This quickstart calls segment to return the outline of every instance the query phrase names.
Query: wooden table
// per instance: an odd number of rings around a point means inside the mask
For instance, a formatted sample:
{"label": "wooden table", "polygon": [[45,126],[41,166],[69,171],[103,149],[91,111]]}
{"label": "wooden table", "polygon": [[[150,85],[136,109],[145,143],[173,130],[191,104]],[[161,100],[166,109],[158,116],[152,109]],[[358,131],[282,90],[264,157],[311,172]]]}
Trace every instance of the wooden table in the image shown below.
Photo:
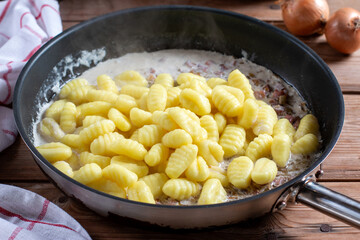
{"label": "wooden table", "polygon": [[[215,239],[263,238],[268,239],[286,238],[329,239],[360,239],[360,231],[343,223],[326,216],[300,204],[289,206],[283,211],[248,222],[213,229],[178,231],[156,227],[123,218],[107,218],[101,217],[74,200],[67,197],[50,183],[35,163],[22,140],[18,137],[15,144],[0,154],[0,182],[21,187],[35,192],[45,197],[62,208],[77,220],[89,233],[93,239],[196,239],[200,238]],[[360,100],[360,51],[349,56],[345,56],[330,48],[326,42],[324,36],[302,38],[300,39],[317,52],[324,59],[336,76],[341,86],[344,96],[346,109],[345,122],[339,141],[331,154],[321,166],[324,173],[320,180],[323,185],[356,199],[360,200]],[[225,1],[219,0],[210,1],[206,0],[175,0],[171,1],[151,0],[75,0],[60,1],[60,10],[64,28],[65,29],[85,20],[104,14],[118,10],[141,6],[166,4],[166,2],[173,4],[184,4],[214,7],[248,15],[270,23],[282,29],[286,29],[282,21],[279,6],[272,1],[258,0],[229,0]],[[350,6],[360,11],[360,0],[328,0],[331,13],[342,7]]]}

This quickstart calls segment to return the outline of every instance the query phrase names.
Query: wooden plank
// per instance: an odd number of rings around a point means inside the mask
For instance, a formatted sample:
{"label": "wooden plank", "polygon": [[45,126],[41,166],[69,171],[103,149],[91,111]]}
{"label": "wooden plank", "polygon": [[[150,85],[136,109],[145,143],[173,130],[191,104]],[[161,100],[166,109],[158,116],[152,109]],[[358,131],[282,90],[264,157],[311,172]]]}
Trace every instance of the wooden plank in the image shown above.
{"label": "wooden plank", "polygon": [[77,21],[63,21],[63,30],[65,30],[81,22]]}
{"label": "wooden plank", "polygon": [[27,180],[31,180],[40,181],[47,180],[47,178],[42,172],[35,162],[29,150],[25,144],[19,136],[18,136],[14,144],[2,152],[0,152],[0,181],[14,180],[19,181]]}
{"label": "wooden plank", "polygon": [[246,1],[229,0],[225,1],[219,0],[210,1],[206,0],[200,0],[196,1],[190,0],[176,0],[170,1],[154,0],[150,1],[144,0],[121,0],[123,1],[109,0],[102,1],[98,0],[78,1],[72,0],[74,1],[64,1],[60,2],[61,18],[62,16],[63,21],[81,21],[85,20],[108,13],[129,8],[149,6],[164,5],[190,5],[210,7],[242,13],[251,16],[259,18],[264,18],[267,20],[280,20],[280,11],[278,6],[272,1],[260,1],[244,0]]}
{"label": "wooden plank", "polygon": [[[174,0],[170,1],[156,0],[149,1],[145,0],[124,0],[120,1],[114,0],[92,0],[84,1],[69,0],[65,1],[61,1],[60,6],[61,14],[63,21],[82,21],[111,12],[136,7],[162,5],[166,4],[169,5],[188,5],[203,6],[226,10],[243,14],[264,20],[273,21],[278,21],[282,20],[280,7],[276,4],[274,0],[255,1],[251,0],[240,1],[236,0],[229,0],[225,1],[221,0],[215,0],[211,1],[207,0]],[[342,7],[350,6],[356,9],[360,10],[360,2],[357,0],[345,0],[341,1],[335,0],[328,0],[331,13]]]}
{"label": "wooden plank", "polygon": [[320,179],[325,180],[332,181],[349,180],[349,181],[356,180],[360,180],[360,164],[359,160],[360,152],[360,140],[359,136],[360,128],[360,120],[359,122],[360,110],[359,106],[360,100],[360,95],[344,95],[345,103],[345,120],[343,129],[340,137],[338,142],[336,146],[332,152],[322,165],[322,169],[324,172],[324,176]]}
{"label": "wooden plank", "polygon": [[[45,197],[63,209],[77,220],[89,233],[93,239],[155,239],[235,239],[275,239],[279,238],[308,239],[360,239],[360,231],[334,219],[300,204],[292,204],[282,211],[249,221],[227,226],[208,229],[196,230],[174,230],[158,227],[122,217],[112,217],[106,218],[98,215],[93,212],[80,203],[63,195],[63,193],[49,183],[12,183],[12,185],[18,186],[35,192]],[[357,182],[350,182],[346,183],[324,183],[325,186],[342,193],[357,200],[360,200],[360,189]]]}

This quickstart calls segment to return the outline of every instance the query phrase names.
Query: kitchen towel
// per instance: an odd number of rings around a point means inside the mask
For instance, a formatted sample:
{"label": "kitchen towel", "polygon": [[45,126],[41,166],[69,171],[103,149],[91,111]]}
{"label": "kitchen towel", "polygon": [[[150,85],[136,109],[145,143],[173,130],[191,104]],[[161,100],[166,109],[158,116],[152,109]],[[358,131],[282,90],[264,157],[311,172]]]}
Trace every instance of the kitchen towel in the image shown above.
{"label": "kitchen towel", "polygon": [[12,101],[13,92],[16,81],[22,69],[31,56],[46,42],[62,31],[62,24],[59,12],[59,5],[57,1],[51,0],[8,0],[0,2],[0,152],[9,146],[15,141],[17,134],[12,111],[8,106]]}
{"label": "kitchen towel", "polygon": [[82,227],[82,226],[69,215],[60,208],[46,199],[30,191],[13,186],[0,184],[0,239],[17,240],[63,240],[67,239],[76,240],[84,240],[91,239],[87,232]]}
{"label": "kitchen towel", "polygon": [[[12,110],[9,106],[11,106],[14,87],[17,79],[22,69],[31,56],[46,42],[62,31],[62,25],[59,10],[59,4],[53,0],[9,0],[5,1],[0,1],[0,152],[15,141],[17,133]],[[60,239],[91,239],[85,229],[75,220],[60,208],[46,199],[32,192],[13,186],[0,184],[0,239],[18,240],[22,239],[27,240]]]}

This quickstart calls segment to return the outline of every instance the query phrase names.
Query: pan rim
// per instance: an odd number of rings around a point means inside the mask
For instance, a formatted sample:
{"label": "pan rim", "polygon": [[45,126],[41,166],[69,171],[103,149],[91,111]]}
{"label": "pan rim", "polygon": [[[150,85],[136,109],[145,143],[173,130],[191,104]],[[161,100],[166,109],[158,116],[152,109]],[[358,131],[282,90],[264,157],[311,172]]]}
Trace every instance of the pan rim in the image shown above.
{"label": "pan rim", "polygon": [[[325,160],[333,149],[340,135],[344,123],[345,111],[344,101],[340,86],[336,78],[328,66],[313,50],[298,39],[289,33],[261,20],[235,12],[208,7],[187,5],[160,5],[158,6],[151,6],[132,8],[117,11],[103,15],[87,20],[69,28],[59,34],[42,46],[30,59],[26,64],[20,74],[15,86],[13,102],[15,122],[21,137],[32,154],[48,168],[72,183],[92,192],[111,199],[123,201],[127,203],[149,207],[158,208],[182,209],[203,208],[217,208],[221,206],[227,206],[257,200],[278,191],[283,191],[300,181],[310,173]],[[165,205],[144,203],[121,198],[101,192],[78,182],[63,173],[56,168],[41,155],[36,149],[34,145],[30,140],[20,120],[21,113],[18,107],[21,89],[27,74],[31,69],[41,55],[63,38],[86,26],[105,19],[115,17],[119,15],[128,14],[135,12],[149,11],[166,10],[170,11],[183,10],[207,12],[216,14],[229,16],[251,22],[272,31],[293,43],[311,57],[332,81],[336,89],[339,93],[338,98],[340,112],[339,112],[337,129],[334,136],[321,154],[322,155],[304,171],[296,177],[277,187],[255,195],[245,198],[222,203],[207,205],[187,205],[183,206]]]}

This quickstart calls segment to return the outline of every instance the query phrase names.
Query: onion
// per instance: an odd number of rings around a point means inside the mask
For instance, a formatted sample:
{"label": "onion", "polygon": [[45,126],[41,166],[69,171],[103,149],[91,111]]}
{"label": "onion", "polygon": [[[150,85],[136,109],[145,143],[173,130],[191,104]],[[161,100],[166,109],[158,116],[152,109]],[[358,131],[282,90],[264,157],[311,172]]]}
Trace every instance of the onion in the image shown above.
{"label": "onion", "polygon": [[311,35],[315,33],[322,33],[322,32],[329,17],[329,8],[328,4],[326,0],[283,0],[281,2],[282,14],[283,20],[287,28],[291,33],[295,35],[306,36]]}
{"label": "onion", "polygon": [[353,53],[360,48],[360,12],[354,9],[350,8],[342,8],[337,11],[332,15],[327,24],[325,28],[325,34],[327,41],[332,47],[340,52],[347,54]]}

